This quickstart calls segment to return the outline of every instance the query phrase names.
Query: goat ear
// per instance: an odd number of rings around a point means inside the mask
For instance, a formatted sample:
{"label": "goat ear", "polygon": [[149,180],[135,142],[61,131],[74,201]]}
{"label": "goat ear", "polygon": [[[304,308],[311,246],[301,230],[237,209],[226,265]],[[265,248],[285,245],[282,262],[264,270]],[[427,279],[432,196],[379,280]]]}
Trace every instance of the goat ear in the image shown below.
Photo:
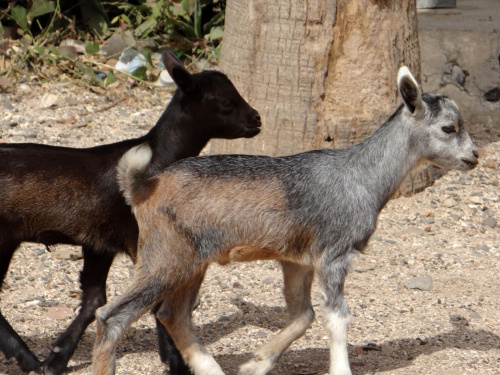
{"label": "goat ear", "polygon": [[399,69],[398,76],[398,88],[401,96],[405,105],[412,114],[412,115],[416,116],[420,111],[423,107],[421,93],[419,86],[417,82],[407,67],[405,65]]}
{"label": "goat ear", "polygon": [[163,63],[172,78],[178,87],[188,96],[192,96],[196,94],[196,84],[192,76],[186,69],[183,64],[172,52],[168,51],[163,51],[162,56]]}

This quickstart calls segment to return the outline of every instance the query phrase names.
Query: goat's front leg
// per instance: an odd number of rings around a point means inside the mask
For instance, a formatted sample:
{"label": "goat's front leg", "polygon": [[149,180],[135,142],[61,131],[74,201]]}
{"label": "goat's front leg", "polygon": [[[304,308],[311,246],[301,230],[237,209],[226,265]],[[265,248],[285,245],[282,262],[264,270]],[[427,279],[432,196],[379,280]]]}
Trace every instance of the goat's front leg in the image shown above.
{"label": "goat's front leg", "polygon": [[347,349],[347,331],[351,318],[350,312],[344,297],[344,283],[349,265],[350,256],[346,255],[336,257],[332,262],[323,262],[317,273],[319,284],[324,294],[324,299],[323,307],[325,318],[325,325],[330,337],[330,375],[351,375]]}
{"label": "goat's front leg", "polygon": [[50,354],[44,362],[44,374],[49,375],[59,375],[66,372],[68,362],[75,350],[81,337],[88,326],[95,318],[95,311],[106,303],[106,281],[108,273],[115,256],[101,251],[98,256],[95,250],[83,247],[84,262],[84,266],[80,276],[80,280],[82,291],[82,297],[81,308],[78,315],[66,330],[56,341]]}
{"label": "goat's front leg", "polygon": [[281,261],[284,277],[284,290],[287,306],[288,319],[286,327],[268,343],[254,353],[254,358],[240,367],[239,375],[265,375],[273,368],[277,360],[288,347],[297,339],[303,335],[314,319],[314,312],[311,304],[310,295],[311,287],[313,279],[313,268],[282,261]]}

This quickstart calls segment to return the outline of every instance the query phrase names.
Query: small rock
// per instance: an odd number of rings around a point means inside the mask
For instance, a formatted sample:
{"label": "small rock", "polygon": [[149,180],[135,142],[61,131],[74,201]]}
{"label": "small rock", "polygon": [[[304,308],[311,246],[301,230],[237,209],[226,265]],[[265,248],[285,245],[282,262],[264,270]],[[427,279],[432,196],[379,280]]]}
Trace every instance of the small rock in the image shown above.
{"label": "small rock", "polygon": [[85,42],[83,41],[71,39],[65,39],[67,40],[63,40],[60,44],[61,47],[65,47],[74,48],[76,52],[81,54],[85,54]]}
{"label": "small rock", "polygon": [[58,96],[54,94],[46,93],[42,98],[40,102],[40,108],[49,108],[53,106],[57,105],[58,97]]}
{"label": "small rock", "polygon": [[486,245],[482,244],[484,245],[480,245],[476,247],[476,249],[484,251],[489,252],[490,248]]}
{"label": "small rock", "polygon": [[455,81],[461,86],[463,87],[465,83],[466,78],[466,74],[465,73],[459,66],[455,65],[454,65],[452,69],[451,78]]}
{"label": "small rock", "polygon": [[360,347],[356,347],[355,349],[355,353],[358,355],[362,355],[364,354],[364,350]]}
{"label": "small rock", "polygon": [[497,220],[495,218],[488,216],[482,221],[482,225],[486,227],[493,228],[495,228],[497,224]]}
{"label": "small rock", "polygon": [[482,198],[478,196],[472,196],[471,198],[470,196],[470,201],[475,204],[481,204],[482,202]]}
{"label": "small rock", "polygon": [[73,311],[69,308],[65,306],[59,305],[55,306],[52,306],[48,307],[46,316],[51,319],[59,320],[67,318],[67,317],[72,315]]}
{"label": "small rock", "polygon": [[435,221],[433,217],[426,217],[422,219],[422,222],[425,224],[434,224]]}
{"label": "small rock", "polygon": [[489,160],[487,161],[486,161],[485,165],[487,168],[496,169],[497,165],[496,167],[496,162],[493,160]]}
{"label": "small rock", "polygon": [[457,202],[452,198],[448,198],[442,203],[444,207],[450,208],[456,206]]}
{"label": "small rock", "polygon": [[263,278],[262,283],[265,285],[271,284],[273,281],[273,279],[269,277],[268,277],[264,279]]}
{"label": "small rock", "polygon": [[411,227],[407,229],[406,228],[405,233],[410,237],[415,237],[424,235],[426,233],[425,230],[422,229],[417,227]]}
{"label": "small rock", "polygon": [[6,101],[4,105],[4,108],[8,110],[13,110],[14,108],[14,107],[11,103],[10,101]]}
{"label": "small rock", "polygon": [[74,248],[66,247],[58,246],[60,247],[56,247],[53,251],[54,257],[59,258],[57,259],[71,260],[75,260],[82,259],[83,257],[82,253],[80,248]]}
{"label": "small rock", "polygon": [[409,289],[417,289],[425,291],[427,291],[431,290],[432,286],[432,279],[430,276],[426,275],[424,276],[419,276],[407,279],[404,283],[405,284],[403,285]]}
{"label": "small rock", "polygon": [[491,102],[495,102],[500,100],[500,87],[498,87],[490,90],[484,94],[484,99]]}
{"label": "small rock", "polygon": [[470,314],[470,318],[473,319],[480,319],[482,318],[479,313],[475,312],[476,311],[471,311]]}

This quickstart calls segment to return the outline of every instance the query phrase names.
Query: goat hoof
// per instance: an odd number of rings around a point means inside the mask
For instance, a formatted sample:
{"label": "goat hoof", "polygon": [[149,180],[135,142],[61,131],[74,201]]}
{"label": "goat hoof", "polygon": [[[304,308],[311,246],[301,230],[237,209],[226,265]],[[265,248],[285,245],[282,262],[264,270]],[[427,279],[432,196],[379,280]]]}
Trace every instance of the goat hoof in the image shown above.
{"label": "goat hoof", "polygon": [[238,375],[264,375],[268,373],[273,368],[274,364],[271,360],[262,358],[257,361],[253,359],[247,362],[241,366],[238,372]]}
{"label": "goat hoof", "polygon": [[50,359],[54,353],[51,353],[51,354],[48,359],[44,362],[43,370],[43,374],[46,375],[67,375],[67,371],[68,371],[66,364],[60,365],[62,364],[54,363],[55,361]]}

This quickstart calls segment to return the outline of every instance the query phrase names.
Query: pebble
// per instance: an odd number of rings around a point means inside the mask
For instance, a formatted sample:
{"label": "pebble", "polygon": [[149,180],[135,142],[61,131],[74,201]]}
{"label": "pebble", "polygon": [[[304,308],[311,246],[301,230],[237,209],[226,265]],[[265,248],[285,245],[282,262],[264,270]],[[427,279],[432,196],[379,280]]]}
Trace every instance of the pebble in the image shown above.
{"label": "pebble", "polygon": [[484,245],[480,245],[476,247],[476,249],[489,252],[490,248],[486,245],[482,244]]}
{"label": "pebble", "polygon": [[410,237],[414,237],[421,236],[426,234],[426,231],[423,229],[416,227],[410,227],[405,230],[405,234],[406,234]]}
{"label": "pebble", "polygon": [[497,165],[496,167],[496,162],[492,160],[487,160],[489,161],[486,161],[485,165],[487,168],[496,169]]}
{"label": "pebble", "polygon": [[442,204],[444,204],[442,205],[448,208],[451,208],[457,205],[457,202],[452,198],[448,198],[444,200]]}
{"label": "pebble", "polygon": [[404,286],[408,288],[409,289],[417,289],[425,291],[427,291],[431,290],[432,286],[432,279],[429,275],[425,275],[423,276],[419,276],[410,278],[404,281]]}
{"label": "pebble", "polygon": [[487,217],[483,219],[482,224],[483,225],[486,227],[493,228],[495,228],[497,224],[497,220],[494,218],[490,216],[487,216]]}
{"label": "pebble", "polygon": [[472,196],[471,198],[470,196],[470,201],[475,204],[482,204],[482,198],[478,196]]}
{"label": "pebble", "polygon": [[262,284],[267,285],[272,283],[273,281],[273,279],[269,277],[266,278],[262,280]]}

